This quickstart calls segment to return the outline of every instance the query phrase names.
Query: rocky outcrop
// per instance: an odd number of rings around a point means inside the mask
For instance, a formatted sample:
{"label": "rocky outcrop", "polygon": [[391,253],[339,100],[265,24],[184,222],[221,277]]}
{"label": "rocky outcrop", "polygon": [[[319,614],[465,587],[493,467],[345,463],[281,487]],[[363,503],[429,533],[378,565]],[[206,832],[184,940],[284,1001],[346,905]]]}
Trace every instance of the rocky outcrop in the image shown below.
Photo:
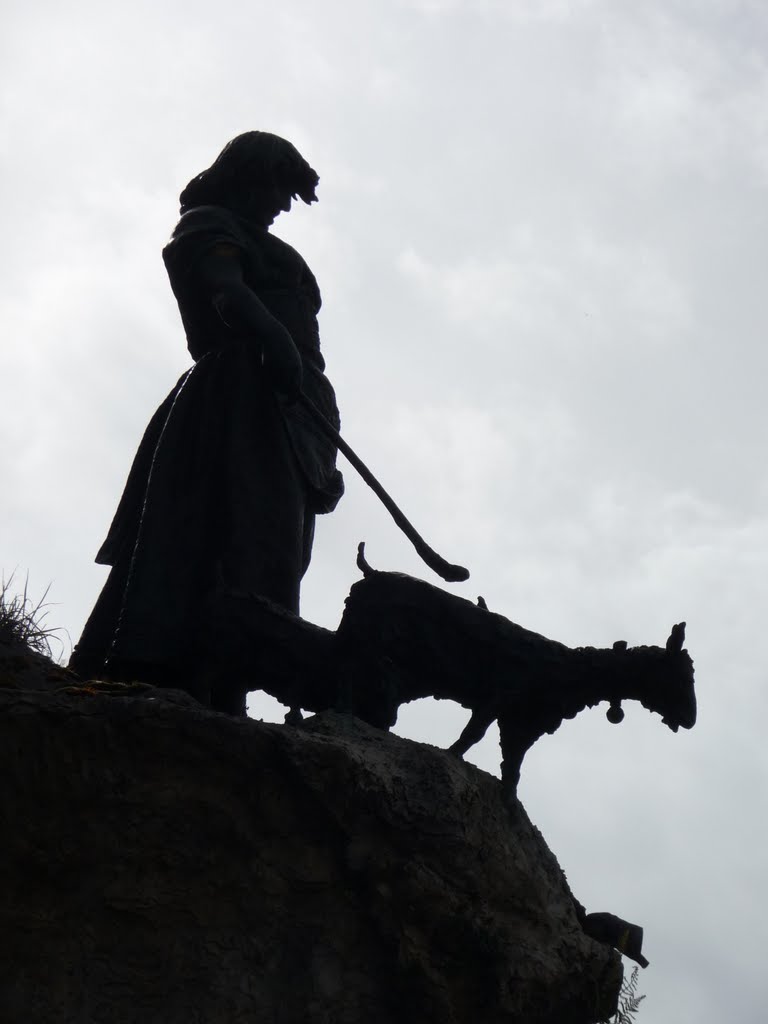
{"label": "rocky outcrop", "polygon": [[0,632],[0,688],[5,689],[52,691],[72,683],[78,682],[78,677],[68,669],[56,663],[50,658],[29,649],[26,644],[9,636],[4,636]]}
{"label": "rocky outcrop", "polygon": [[85,1024],[214,1024],[326,1024],[475,1024],[589,1024],[611,1012],[622,975],[618,954],[586,937],[577,922],[568,886],[555,859],[518,801],[504,802],[498,780],[436,748],[389,735],[348,716],[326,711],[296,727],[233,718],[197,707],[187,694],[147,688],[137,695],[94,694],[84,687],[65,694],[0,689],[4,891],[0,909],[4,967],[0,995],[0,1022]]}

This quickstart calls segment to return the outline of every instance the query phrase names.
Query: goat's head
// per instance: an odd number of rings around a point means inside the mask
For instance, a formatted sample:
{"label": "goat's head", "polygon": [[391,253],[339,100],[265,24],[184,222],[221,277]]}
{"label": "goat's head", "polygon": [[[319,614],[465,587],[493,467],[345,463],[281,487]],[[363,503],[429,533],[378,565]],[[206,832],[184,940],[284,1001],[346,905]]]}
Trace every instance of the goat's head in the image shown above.
{"label": "goat's head", "polygon": [[697,705],[694,687],[694,671],[692,659],[684,647],[686,622],[674,624],[665,646],[665,655],[662,684],[665,691],[663,702],[665,706],[662,719],[675,733],[680,726],[689,730],[695,725],[697,717]]}
{"label": "goat's head", "polygon": [[[637,658],[637,684],[635,696],[649,711],[660,714],[665,725],[675,732],[681,727],[689,729],[694,726],[697,716],[693,663],[687,651],[683,647],[685,636],[685,622],[674,625],[664,648],[655,647],[635,648],[628,652]],[[616,724],[624,717],[618,702],[613,702],[607,712],[608,719]],[[614,646],[620,649],[622,645],[618,644]]]}

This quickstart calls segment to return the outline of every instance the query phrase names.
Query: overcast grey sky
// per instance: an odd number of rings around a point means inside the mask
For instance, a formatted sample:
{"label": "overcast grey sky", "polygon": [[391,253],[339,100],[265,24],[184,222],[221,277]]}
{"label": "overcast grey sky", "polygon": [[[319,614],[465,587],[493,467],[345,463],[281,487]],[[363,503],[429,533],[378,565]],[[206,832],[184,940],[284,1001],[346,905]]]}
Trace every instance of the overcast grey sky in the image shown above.
{"label": "overcast grey sky", "polygon": [[[3,245],[0,249],[0,565],[29,573],[33,594],[51,582],[52,620],[76,639],[106,574],[93,563],[147,419],[188,364],[183,335],[159,253],[175,221],[178,191],[236,133],[257,127],[287,136],[321,173],[320,204],[281,217],[274,230],[304,254],[323,290],[321,339],[348,436],[434,547],[472,570],[470,582],[451,589],[570,645],[662,644],[672,623],[686,618],[701,713],[694,732],[675,736],[637,704],[617,729],[596,708],[539,743],[523,765],[522,798],[588,910],[610,910],[645,926],[650,967],[641,977],[645,1024],[762,1019],[766,882],[765,620],[768,559],[768,480],[764,467],[768,100],[768,5],[734,0],[285,0],[280,5],[236,0],[10,2],[0,42]],[[339,512],[320,523],[302,608],[306,618],[334,627],[353,580],[356,543],[363,538],[373,566],[431,577],[353,471]],[[405,710],[402,731],[441,745],[456,739],[466,713],[442,704]],[[498,750],[491,736],[475,752],[482,768],[498,771]]]}

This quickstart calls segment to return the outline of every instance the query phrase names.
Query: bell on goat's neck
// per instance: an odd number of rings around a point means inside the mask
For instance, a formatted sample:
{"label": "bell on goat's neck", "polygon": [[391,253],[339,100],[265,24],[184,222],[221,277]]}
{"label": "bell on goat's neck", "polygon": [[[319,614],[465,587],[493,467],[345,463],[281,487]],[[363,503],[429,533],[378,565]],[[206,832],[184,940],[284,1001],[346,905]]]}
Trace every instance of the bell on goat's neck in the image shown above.
{"label": "bell on goat's neck", "polygon": [[621,706],[621,701],[612,701],[606,712],[606,716],[609,722],[613,724],[618,724],[622,722],[624,718],[624,712]]}

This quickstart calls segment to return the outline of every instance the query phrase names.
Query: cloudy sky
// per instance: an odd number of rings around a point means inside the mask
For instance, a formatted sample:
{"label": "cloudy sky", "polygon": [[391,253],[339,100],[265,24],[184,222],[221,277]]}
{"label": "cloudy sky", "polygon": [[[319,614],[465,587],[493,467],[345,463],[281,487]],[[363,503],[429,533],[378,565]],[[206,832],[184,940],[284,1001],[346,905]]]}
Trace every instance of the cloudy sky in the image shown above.
{"label": "cloudy sky", "polygon": [[[646,928],[643,1022],[757,1020],[764,1000],[766,790],[764,618],[768,609],[768,478],[764,469],[768,207],[768,7],[755,0],[287,0],[280,3],[184,0],[9,3],[0,43],[3,242],[0,252],[0,565],[28,576],[33,595],[51,583],[51,620],[75,641],[106,574],[93,563],[146,421],[189,361],[160,254],[176,217],[178,191],[236,133],[258,127],[289,137],[321,173],[320,204],[283,216],[274,230],[302,252],[321,282],[323,348],[340,401],[345,433],[435,548],[472,569],[472,580],[451,589],[572,646],[663,643],[672,623],[685,618],[696,670],[701,719],[692,733],[674,735],[636,704],[618,729],[597,708],[539,743],[524,764],[521,796],[588,910],[610,910]],[[362,538],[373,566],[433,578],[350,469],[347,495],[336,514],[320,523],[302,614],[328,627],[337,624]],[[404,710],[401,731],[441,745],[456,739],[466,714],[442,703]],[[483,769],[498,771],[498,748],[490,735],[473,753]],[[275,709],[254,700],[253,714],[271,716]]]}

